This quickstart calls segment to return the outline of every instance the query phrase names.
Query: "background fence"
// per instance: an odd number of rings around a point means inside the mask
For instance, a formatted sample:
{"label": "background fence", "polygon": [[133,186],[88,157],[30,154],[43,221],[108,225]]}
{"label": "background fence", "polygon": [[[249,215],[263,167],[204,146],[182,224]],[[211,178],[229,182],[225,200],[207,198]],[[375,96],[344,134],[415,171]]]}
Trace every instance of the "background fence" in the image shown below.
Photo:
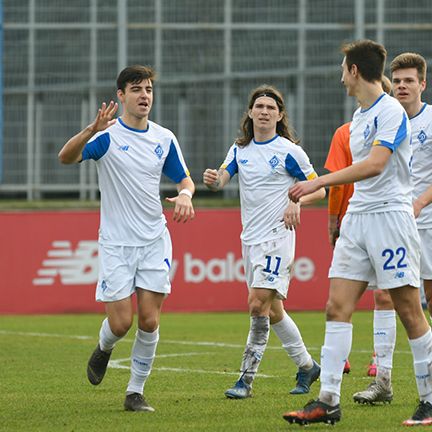
{"label": "background fence", "polygon": [[[199,183],[204,168],[219,166],[235,136],[250,89],[264,82],[276,85],[285,95],[291,120],[317,171],[321,173],[330,140],[335,128],[351,118],[355,102],[346,96],[340,83],[341,43],[365,37],[385,43],[390,59],[404,51],[420,52],[430,64],[432,57],[432,0],[267,0],[3,0],[2,23],[3,89],[2,137],[0,148],[2,156],[0,197],[22,197],[30,200],[57,195],[74,194],[82,199],[97,198],[96,167],[91,163],[62,168],[57,159],[57,153],[65,141],[93,119],[100,103],[115,97],[115,79],[119,70],[130,64],[151,64],[160,75],[155,90],[156,99],[151,118],[174,131],[178,137],[193,177]],[[164,179],[162,188],[173,188]],[[231,186],[231,193],[236,194],[236,183]],[[430,91],[426,90],[425,100],[430,99]]]}

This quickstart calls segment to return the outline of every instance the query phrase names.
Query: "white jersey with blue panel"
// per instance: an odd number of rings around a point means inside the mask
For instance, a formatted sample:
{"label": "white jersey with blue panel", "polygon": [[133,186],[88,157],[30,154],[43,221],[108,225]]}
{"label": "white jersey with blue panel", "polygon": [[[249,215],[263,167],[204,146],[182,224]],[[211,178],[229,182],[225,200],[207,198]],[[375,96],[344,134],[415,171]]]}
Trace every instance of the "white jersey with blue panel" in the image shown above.
{"label": "white jersey with blue panel", "polygon": [[[414,186],[414,199],[419,197],[426,189],[432,185],[432,106],[424,103],[419,113],[410,119],[412,134],[412,147],[413,151],[412,168],[412,175]],[[432,228],[432,205],[427,205],[421,212],[416,221],[419,229],[425,229]]]}
{"label": "white jersey with blue panel", "polygon": [[389,148],[392,153],[388,162],[380,175],[359,181],[354,184],[354,193],[349,202],[347,213],[364,213],[394,211],[407,211],[412,213],[412,193],[413,185],[411,177],[410,166],[412,155],[410,122],[404,109],[396,99],[384,93],[375,102],[372,106],[364,110],[359,108],[355,111],[350,129],[350,147],[353,159],[353,165],[367,158],[373,146],[379,145]]}
{"label": "white jersey with blue panel", "polygon": [[151,243],[161,236],[166,226],[166,220],[163,214],[159,191],[161,174],[167,175],[174,183],[178,183],[189,174],[176,138],[172,132],[149,120],[147,130],[139,130],[126,126],[119,117],[116,123],[105,130],[97,134],[93,140],[87,143],[82,152],[83,160],[92,159],[96,161],[99,179],[99,187],[101,194],[101,216],[99,234],[99,243],[107,245],[144,246]]}
{"label": "white jersey with blue panel", "polygon": [[226,169],[232,178],[238,172],[239,178],[241,209],[241,215],[243,230],[241,236],[243,244],[250,245],[257,244],[274,239],[283,237],[288,234],[283,221],[284,212],[288,205],[288,190],[295,182],[310,179],[317,177],[308,157],[302,148],[283,137],[277,135],[267,142],[257,142],[253,140],[246,146],[240,147],[234,143],[229,150],[221,169]]}

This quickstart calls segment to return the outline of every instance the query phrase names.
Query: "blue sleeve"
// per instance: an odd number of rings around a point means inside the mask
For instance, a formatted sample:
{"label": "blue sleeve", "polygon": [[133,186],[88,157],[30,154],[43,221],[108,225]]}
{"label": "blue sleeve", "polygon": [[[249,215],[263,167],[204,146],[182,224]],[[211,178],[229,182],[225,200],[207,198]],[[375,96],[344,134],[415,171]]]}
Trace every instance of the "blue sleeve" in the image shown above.
{"label": "blue sleeve", "polygon": [[224,162],[221,166],[220,169],[225,169],[229,174],[231,178],[238,172],[238,166],[236,158],[237,152],[237,148],[234,144],[230,149]]}
{"label": "blue sleeve", "polygon": [[93,140],[87,143],[84,148],[82,152],[82,161],[92,159],[96,161],[100,159],[108,150],[110,143],[110,136],[108,132],[105,133],[98,136]]}
{"label": "blue sleeve", "polygon": [[304,181],[308,179],[307,178],[300,166],[292,155],[288,153],[285,160],[285,167],[288,172],[291,176],[300,180],[300,181]]}
{"label": "blue sleeve", "polygon": [[184,165],[175,145],[173,141],[171,141],[169,152],[165,160],[162,172],[176,184],[182,182],[180,181],[189,176],[189,173]]}
{"label": "blue sleeve", "polygon": [[403,113],[403,116],[402,121],[398,129],[393,142],[378,139],[373,142],[373,146],[378,145],[383,146],[388,148],[393,152],[395,151],[406,137],[408,132],[407,129],[407,117],[405,113]]}

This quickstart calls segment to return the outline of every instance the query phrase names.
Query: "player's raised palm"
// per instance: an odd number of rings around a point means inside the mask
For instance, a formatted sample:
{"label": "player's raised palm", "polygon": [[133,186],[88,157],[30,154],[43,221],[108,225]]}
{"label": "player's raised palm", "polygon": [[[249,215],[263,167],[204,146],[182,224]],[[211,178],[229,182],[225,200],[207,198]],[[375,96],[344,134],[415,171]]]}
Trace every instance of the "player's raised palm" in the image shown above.
{"label": "player's raised palm", "polygon": [[97,116],[93,122],[90,127],[93,132],[97,132],[105,130],[116,122],[116,119],[113,118],[118,108],[118,104],[111,101],[108,105],[104,102],[102,103],[101,108],[99,108]]}

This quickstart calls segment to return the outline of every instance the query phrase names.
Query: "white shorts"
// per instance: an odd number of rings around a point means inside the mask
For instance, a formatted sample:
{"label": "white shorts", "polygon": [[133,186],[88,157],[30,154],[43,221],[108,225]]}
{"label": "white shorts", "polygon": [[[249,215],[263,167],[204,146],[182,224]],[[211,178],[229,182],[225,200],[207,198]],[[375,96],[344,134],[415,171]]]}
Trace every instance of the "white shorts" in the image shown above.
{"label": "white shorts", "polygon": [[421,245],[420,275],[422,279],[427,280],[432,280],[432,229],[431,228],[427,229],[418,229]]}
{"label": "white shorts", "polygon": [[244,262],[245,276],[248,288],[263,288],[276,290],[279,298],[284,299],[287,297],[288,287],[290,279],[290,273],[294,259],[295,245],[295,235],[294,231],[288,231],[288,236],[255,245],[242,245],[242,253]]}
{"label": "white shorts", "polygon": [[329,272],[329,278],[339,278],[363,281],[368,281],[370,286],[375,286],[380,289],[389,289],[409,285],[416,287],[420,287],[420,240],[413,214],[402,211],[389,211],[389,212],[362,214],[347,214],[342,222],[340,236],[336,243],[332,262]]}
{"label": "white shorts", "polygon": [[135,291],[138,288],[160,293],[169,294],[171,290],[171,286],[169,276],[170,267],[172,262],[172,248],[171,239],[167,228],[164,233],[154,243],[142,247],[124,246],[99,245],[99,278],[96,290],[96,300],[103,302],[111,302],[121,300],[130,297]]}

